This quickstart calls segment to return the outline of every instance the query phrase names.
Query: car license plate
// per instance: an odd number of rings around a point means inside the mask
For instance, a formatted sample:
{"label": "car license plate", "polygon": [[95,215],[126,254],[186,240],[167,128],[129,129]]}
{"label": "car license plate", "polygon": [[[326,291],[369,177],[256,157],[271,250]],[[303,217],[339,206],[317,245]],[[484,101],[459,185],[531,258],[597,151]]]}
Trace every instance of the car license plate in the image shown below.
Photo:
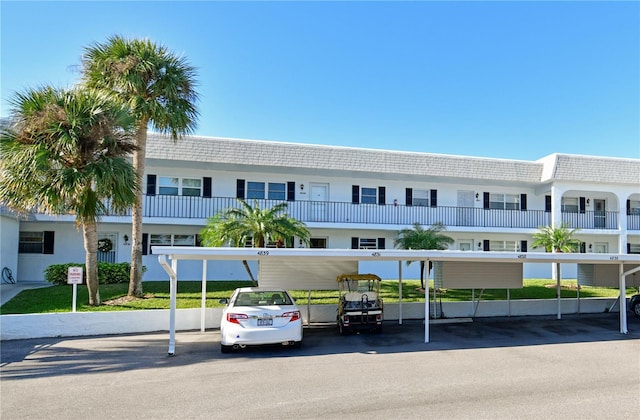
{"label": "car license plate", "polygon": [[273,324],[273,319],[271,318],[258,318],[257,321],[257,326],[272,326]]}

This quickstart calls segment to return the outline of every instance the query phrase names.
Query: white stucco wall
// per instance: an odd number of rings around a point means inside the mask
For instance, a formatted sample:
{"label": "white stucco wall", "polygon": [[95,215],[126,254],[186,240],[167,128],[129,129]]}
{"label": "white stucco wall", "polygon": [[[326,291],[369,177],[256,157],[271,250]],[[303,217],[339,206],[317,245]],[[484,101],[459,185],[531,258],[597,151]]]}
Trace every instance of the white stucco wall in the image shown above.
{"label": "white stucco wall", "polygon": [[20,225],[18,220],[14,217],[0,214],[0,270],[7,266],[12,272],[14,279],[18,279],[18,260],[17,245],[19,238],[19,231]]}

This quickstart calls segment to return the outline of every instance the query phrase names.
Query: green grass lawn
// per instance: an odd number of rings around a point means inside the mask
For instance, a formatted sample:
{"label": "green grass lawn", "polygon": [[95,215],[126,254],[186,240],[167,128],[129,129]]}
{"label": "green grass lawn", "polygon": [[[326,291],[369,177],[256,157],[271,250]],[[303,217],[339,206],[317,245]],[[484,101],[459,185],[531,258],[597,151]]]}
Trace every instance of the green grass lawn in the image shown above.
{"label": "green grass lawn", "polygon": [[[88,296],[86,286],[78,285],[77,311],[104,311],[162,309],[169,309],[169,284],[166,280],[156,282],[145,282],[143,286],[145,298],[130,300],[125,299],[128,289],[128,284],[116,284],[100,285],[100,294],[103,304],[98,307],[87,306]],[[70,312],[72,303],[72,286],[63,285],[23,291],[0,308],[0,314],[14,314]],[[548,279],[532,279],[524,281],[524,287],[520,289],[510,289],[510,299],[551,299],[556,298],[555,281]],[[222,298],[229,297],[235,288],[251,286],[249,281],[209,281],[207,285],[207,307],[223,307],[218,301]],[[199,308],[201,304],[201,281],[179,281],[178,285],[177,308]],[[419,280],[403,280],[403,302],[424,302],[424,293],[420,288]],[[618,297],[617,288],[581,287],[579,297]],[[381,283],[381,296],[386,303],[398,302],[398,281],[386,280]],[[313,290],[311,294],[311,304],[336,304],[338,300],[338,291],[323,291]],[[457,290],[445,288],[440,296],[443,301],[471,301],[472,291],[468,289]],[[482,300],[504,300],[508,297],[506,289],[486,289],[482,295]],[[562,285],[561,298],[576,298],[576,280],[563,280]],[[308,290],[290,290],[299,305],[307,305],[309,294]],[[636,293],[636,289],[628,288],[627,295]],[[481,291],[475,290],[475,299],[479,297]]]}

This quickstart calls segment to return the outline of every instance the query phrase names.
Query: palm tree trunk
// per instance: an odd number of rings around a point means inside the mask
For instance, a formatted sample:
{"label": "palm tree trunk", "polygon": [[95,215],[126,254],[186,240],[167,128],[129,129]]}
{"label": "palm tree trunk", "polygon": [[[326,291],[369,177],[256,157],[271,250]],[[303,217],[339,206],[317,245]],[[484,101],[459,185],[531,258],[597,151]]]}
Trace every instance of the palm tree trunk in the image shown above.
{"label": "palm tree trunk", "polygon": [[137,184],[139,188],[136,195],[135,205],[132,210],[132,245],[130,275],[130,280],[128,292],[128,296],[135,297],[143,297],[142,282],[142,216],[143,180],[145,165],[147,134],[147,127],[148,121],[145,120],[141,122],[136,131],[136,144],[138,148],[133,154],[132,164],[134,168]]}
{"label": "palm tree trunk", "polygon": [[89,306],[99,306],[101,303],[99,293],[97,259],[97,227],[95,222],[85,222],[82,224],[83,230],[84,246],[86,255],[85,259],[86,273],[86,282],[89,295]]}
{"label": "palm tree trunk", "polygon": [[244,264],[245,269],[249,275],[252,282],[254,286],[258,287],[258,283],[253,276],[247,260],[242,260],[243,266]]}

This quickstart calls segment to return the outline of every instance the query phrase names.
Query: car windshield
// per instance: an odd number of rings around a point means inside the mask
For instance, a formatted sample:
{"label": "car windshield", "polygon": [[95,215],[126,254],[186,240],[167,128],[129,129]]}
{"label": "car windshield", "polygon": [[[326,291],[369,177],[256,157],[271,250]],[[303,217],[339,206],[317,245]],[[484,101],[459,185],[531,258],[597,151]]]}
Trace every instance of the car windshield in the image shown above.
{"label": "car windshield", "polygon": [[235,306],[252,306],[275,305],[291,305],[293,304],[290,297],[285,293],[281,291],[251,291],[249,292],[240,292],[235,301]]}

